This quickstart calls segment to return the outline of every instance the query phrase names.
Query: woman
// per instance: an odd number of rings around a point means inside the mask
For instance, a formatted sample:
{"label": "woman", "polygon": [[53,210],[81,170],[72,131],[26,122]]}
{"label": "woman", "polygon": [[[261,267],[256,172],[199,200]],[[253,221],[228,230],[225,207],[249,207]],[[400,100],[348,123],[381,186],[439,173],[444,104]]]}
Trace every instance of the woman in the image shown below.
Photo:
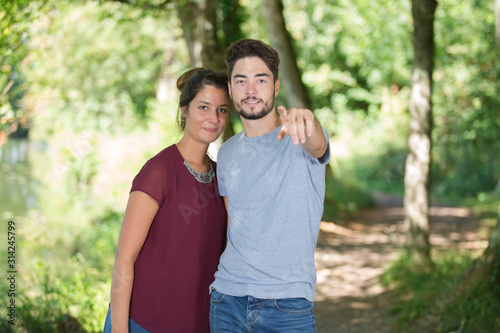
{"label": "woman", "polygon": [[226,123],[228,108],[227,76],[220,72],[195,68],[180,77],[176,83],[181,93],[179,104],[180,124],[185,134],[177,144],[168,147],[147,162],[135,178],[133,182],[119,238],[112,279],[110,308],[106,318],[104,332],[209,332],[209,286],[213,279],[224,246],[227,216],[224,204],[219,195],[215,175],[216,165],[206,154],[209,144],[218,138]]}

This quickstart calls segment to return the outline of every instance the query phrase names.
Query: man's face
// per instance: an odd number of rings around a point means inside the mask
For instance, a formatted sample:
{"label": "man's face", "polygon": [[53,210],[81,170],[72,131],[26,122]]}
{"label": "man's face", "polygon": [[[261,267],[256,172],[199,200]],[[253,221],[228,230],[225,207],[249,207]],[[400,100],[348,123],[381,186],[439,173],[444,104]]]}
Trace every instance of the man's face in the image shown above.
{"label": "man's face", "polygon": [[229,89],[230,95],[233,101],[233,105],[237,113],[245,119],[260,119],[264,117],[274,110],[274,99],[277,95],[279,91],[279,80],[274,83],[272,74],[264,61],[257,57],[247,57],[239,60],[235,63],[232,74],[231,80],[229,84]]}

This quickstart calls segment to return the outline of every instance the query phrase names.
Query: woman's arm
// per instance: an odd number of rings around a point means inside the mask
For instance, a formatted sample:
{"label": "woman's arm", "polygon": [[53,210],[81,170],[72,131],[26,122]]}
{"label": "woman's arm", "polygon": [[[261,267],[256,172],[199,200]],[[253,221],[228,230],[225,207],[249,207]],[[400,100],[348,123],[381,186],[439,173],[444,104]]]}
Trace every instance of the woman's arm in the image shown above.
{"label": "woman's arm", "polygon": [[140,191],[135,191],[130,194],[121,229],[119,238],[113,272],[111,290],[111,314],[112,332],[127,333],[128,329],[129,312],[131,295],[134,278],[134,263],[143,245],[155,216],[159,208],[159,204],[151,197],[145,193]]}

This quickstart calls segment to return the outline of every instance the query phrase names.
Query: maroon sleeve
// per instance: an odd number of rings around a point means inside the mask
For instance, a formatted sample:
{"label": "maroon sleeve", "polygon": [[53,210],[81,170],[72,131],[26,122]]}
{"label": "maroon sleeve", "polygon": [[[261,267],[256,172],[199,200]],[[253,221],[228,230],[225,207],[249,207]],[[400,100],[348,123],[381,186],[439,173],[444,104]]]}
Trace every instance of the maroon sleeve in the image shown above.
{"label": "maroon sleeve", "polygon": [[150,196],[161,206],[168,194],[167,182],[168,176],[168,169],[162,160],[156,156],[151,159],[147,162],[133,180],[130,192],[139,191],[146,193]]}

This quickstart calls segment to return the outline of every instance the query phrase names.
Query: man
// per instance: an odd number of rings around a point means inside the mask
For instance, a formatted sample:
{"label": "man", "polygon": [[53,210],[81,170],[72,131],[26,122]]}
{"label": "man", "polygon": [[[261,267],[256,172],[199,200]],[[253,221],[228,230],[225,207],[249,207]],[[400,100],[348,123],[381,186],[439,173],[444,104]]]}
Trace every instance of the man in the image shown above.
{"label": "man", "polygon": [[258,40],[243,39],[232,44],[226,52],[229,81],[229,90],[236,112],[240,115],[244,130],[227,141],[219,150],[217,171],[220,193],[224,198],[229,218],[227,247],[222,255],[211,289],[211,305],[210,312],[211,332],[267,332],[271,331],[290,332],[315,332],[313,309],[316,279],[314,255],[323,207],[325,188],[324,171],[329,159],[329,147],[326,133],[310,110],[278,107],[279,117],[275,111],[274,100],[279,91],[280,83],[278,76],[279,57],[276,51]]}

